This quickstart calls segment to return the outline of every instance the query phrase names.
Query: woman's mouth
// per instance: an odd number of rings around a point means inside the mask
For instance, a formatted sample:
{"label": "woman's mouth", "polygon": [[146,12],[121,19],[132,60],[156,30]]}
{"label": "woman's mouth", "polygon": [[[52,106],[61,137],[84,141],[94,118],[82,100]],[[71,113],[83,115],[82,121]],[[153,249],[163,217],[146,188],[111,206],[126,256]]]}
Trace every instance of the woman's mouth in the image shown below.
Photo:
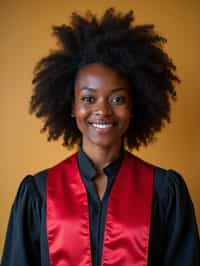
{"label": "woman's mouth", "polygon": [[90,122],[89,125],[93,127],[97,132],[106,133],[112,130],[115,124],[113,123],[94,123]]}
{"label": "woman's mouth", "polygon": [[113,124],[101,124],[97,123],[99,124],[93,123],[92,126],[96,128],[104,129],[105,128],[109,128],[113,126]]}

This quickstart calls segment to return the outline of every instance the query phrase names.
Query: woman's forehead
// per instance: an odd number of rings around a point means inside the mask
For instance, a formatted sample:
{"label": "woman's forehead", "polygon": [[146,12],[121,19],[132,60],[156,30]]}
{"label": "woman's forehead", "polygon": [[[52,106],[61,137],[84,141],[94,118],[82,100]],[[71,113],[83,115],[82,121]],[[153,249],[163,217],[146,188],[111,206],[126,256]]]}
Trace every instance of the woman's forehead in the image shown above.
{"label": "woman's forehead", "polygon": [[99,63],[95,63],[84,66],[80,69],[76,79],[76,85],[80,86],[84,86],[84,84],[86,84],[96,86],[106,85],[109,86],[116,86],[129,87],[129,83],[127,79],[116,69],[106,65]]}

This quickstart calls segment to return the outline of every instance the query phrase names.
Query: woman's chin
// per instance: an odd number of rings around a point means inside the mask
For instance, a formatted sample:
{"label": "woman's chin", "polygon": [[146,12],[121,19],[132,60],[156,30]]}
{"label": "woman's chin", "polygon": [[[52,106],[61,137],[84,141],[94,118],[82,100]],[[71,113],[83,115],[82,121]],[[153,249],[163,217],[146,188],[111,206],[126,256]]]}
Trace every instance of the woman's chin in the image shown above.
{"label": "woman's chin", "polygon": [[88,141],[90,142],[87,141],[89,145],[92,146],[96,146],[104,148],[110,148],[114,147],[116,148],[117,146],[121,146],[121,138],[104,137],[94,137],[96,138],[92,138]]}

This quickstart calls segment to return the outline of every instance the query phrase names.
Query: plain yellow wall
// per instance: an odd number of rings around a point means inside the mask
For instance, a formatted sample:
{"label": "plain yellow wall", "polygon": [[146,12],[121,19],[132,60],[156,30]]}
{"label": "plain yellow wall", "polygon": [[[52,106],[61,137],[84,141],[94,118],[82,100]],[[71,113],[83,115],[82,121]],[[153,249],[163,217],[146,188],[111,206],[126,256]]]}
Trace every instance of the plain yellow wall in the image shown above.
{"label": "plain yellow wall", "polygon": [[42,124],[33,117],[28,114],[28,105],[32,87],[31,84],[33,67],[40,57],[46,54],[50,48],[54,48],[56,41],[51,35],[51,25],[65,23],[72,11],[79,11],[83,14],[86,9],[90,9],[98,14],[105,8],[111,6],[117,7],[123,11],[127,11],[131,8],[135,11],[137,23],[154,23],[158,31],[168,38],[168,43],[166,49],[177,65],[177,69],[182,82],[178,87],[178,102],[173,106],[172,121],[158,136],[158,141],[146,148],[141,150],[139,154],[142,158],[165,168],[173,168],[180,172],[184,177],[193,200],[198,221],[200,226],[200,182],[199,178],[200,168],[200,144],[199,140],[200,132],[200,110],[199,106],[200,94],[200,59],[199,55],[200,39],[199,29],[200,21],[199,11],[200,7],[200,0],[171,0],[167,1],[155,0],[150,0],[87,1],[75,0],[71,1],[57,0],[45,1],[35,0],[31,1],[21,0],[2,0],[0,12],[1,21],[0,26],[1,37],[0,48],[1,57],[0,72],[0,135],[1,149],[0,168],[1,172],[0,183],[0,244],[0,253],[5,235],[10,208],[20,181],[27,174],[32,174],[50,166],[62,160],[69,155],[69,151],[60,144],[62,142],[48,143],[44,134],[38,134]]}

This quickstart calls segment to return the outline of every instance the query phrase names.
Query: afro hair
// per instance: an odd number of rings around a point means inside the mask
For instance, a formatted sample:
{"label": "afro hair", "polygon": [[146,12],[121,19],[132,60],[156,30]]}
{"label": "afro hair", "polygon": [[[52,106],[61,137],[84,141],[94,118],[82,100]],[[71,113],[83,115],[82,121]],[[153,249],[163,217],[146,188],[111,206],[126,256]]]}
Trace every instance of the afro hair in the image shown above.
{"label": "afro hair", "polygon": [[170,113],[171,101],[176,99],[175,83],[180,81],[175,73],[176,67],[163,48],[167,40],[155,31],[153,24],[138,25],[134,25],[134,14],[132,10],[126,13],[117,12],[114,8],[108,8],[100,19],[89,11],[83,16],[73,12],[69,25],[53,26],[53,32],[59,43],[58,49],[52,51],[45,57],[40,60],[36,66],[34,73],[33,84],[33,93],[30,104],[30,113],[34,113],[37,117],[43,119],[44,125],[41,132],[48,131],[48,140],[56,140],[62,136],[64,140],[63,145],[70,147],[81,141],[81,134],[76,125],[75,119],[71,115],[72,105],[74,97],[74,84],[79,70],[86,65],[93,63],[99,63],[107,65],[121,72],[124,77],[128,79],[131,87],[131,95],[134,100],[133,112],[134,116],[132,118],[124,140],[129,149],[135,148],[137,149],[142,145],[146,145],[153,140],[156,132],[160,131],[166,122],[170,122]]}

